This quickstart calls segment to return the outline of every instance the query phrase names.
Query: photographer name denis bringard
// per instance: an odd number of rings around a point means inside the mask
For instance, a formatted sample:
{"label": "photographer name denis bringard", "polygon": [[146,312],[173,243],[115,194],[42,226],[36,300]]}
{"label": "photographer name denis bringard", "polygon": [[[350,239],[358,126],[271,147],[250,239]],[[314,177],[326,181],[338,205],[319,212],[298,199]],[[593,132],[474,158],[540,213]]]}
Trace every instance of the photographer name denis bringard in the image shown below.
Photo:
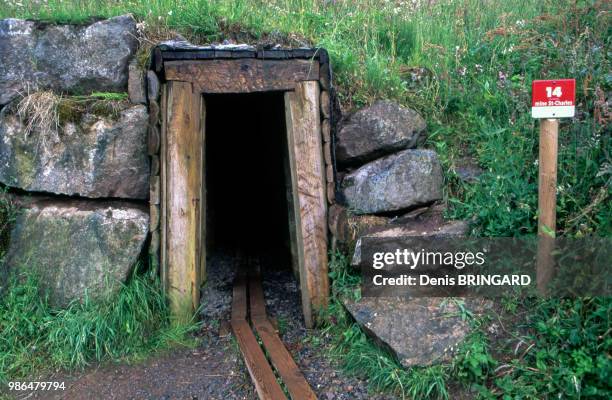
{"label": "photographer name denis bringard", "polygon": [[443,277],[432,277],[426,274],[414,275],[403,274],[398,276],[386,277],[381,274],[377,274],[372,277],[372,282],[374,286],[468,286],[529,286],[531,283],[531,276],[524,274],[513,274],[503,275],[495,274],[491,275],[477,274],[463,274],[455,276],[446,275]]}

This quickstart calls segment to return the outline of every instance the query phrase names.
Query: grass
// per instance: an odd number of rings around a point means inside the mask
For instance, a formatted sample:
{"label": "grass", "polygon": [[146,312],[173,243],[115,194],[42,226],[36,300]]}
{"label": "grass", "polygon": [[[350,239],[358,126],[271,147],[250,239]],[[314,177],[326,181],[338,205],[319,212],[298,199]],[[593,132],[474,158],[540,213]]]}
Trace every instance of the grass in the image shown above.
{"label": "grass", "polygon": [[0,307],[0,384],[12,379],[38,377],[42,373],[59,368],[68,369],[81,368],[92,362],[109,361],[133,361],[159,350],[180,344],[189,345],[191,341],[186,334],[195,328],[194,324],[175,324],[171,319],[166,300],[161,290],[159,281],[153,272],[135,273],[116,295],[96,302],[86,299],[82,302],[75,301],[64,309],[55,309],[48,304],[45,297],[40,295],[35,277],[14,277],[7,291],[3,293]]}
{"label": "grass", "polygon": [[347,298],[358,299],[360,295],[359,283],[360,279],[359,273],[351,268],[348,257],[339,252],[332,253],[329,267],[332,280],[332,295],[329,308],[325,312],[321,320],[326,321],[323,333],[329,333],[333,339],[333,354],[340,359],[345,373],[367,379],[370,390],[375,391],[392,393],[402,398],[421,399],[450,399],[446,381],[450,377],[451,370],[449,366],[440,365],[431,367],[404,369],[391,353],[377,346],[360,328],[349,316],[342,305],[342,300]]}
{"label": "grass", "polygon": [[3,258],[4,254],[8,249],[10,233],[18,211],[14,202],[7,194],[7,190],[0,187],[0,260]]}
{"label": "grass", "polygon": [[[612,159],[612,144],[608,129],[611,116],[605,97],[611,90],[610,59],[610,11],[607,3],[593,0],[523,0],[359,1],[277,0],[269,1],[225,0],[212,1],[192,0],[65,1],[23,2],[0,0],[0,17],[42,18],[54,22],[86,22],[93,16],[108,17],[131,12],[144,24],[144,31],[152,38],[174,30],[198,43],[235,39],[239,41],[323,45],[330,53],[341,104],[348,111],[383,97],[420,110],[429,126],[428,146],[436,149],[445,168],[448,218],[475,219],[474,234],[486,236],[515,236],[535,233],[537,218],[537,123],[529,117],[530,81],[536,78],[577,78],[577,117],[561,122],[560,137],[557,216],[558,236],[612,235]],[[341,297],[359,298],[358,277],[342,255],[333,255],[330,270],[334,297],[328,313],[328,330],[336,339],[336,347],[348,371],[368,378],[373,388],[412,398],[450,398],[449,387],[454,381],[468,386],[483,398],[496,398],[507,392],[506,398],[604,398],[609,394],[610,366],[609,299],[551,300],[527,304],[510,299],[504,302],[508,315],[520,314],[525,325],[512,336],[534,345],[524,356],[509,351],[495,358],[486,331],[475,321],[475,334],[466,340],[453,366],[403,370],[389,354],[375,347],[362,331],[347,317],[339,301]],[[456,173],[466,157],[484,169],[477,184],[465,184]]]}
{"label": "grass", "polygon": [[[447,172],[448,218],[476,218],[475,234],[489,236],[512,236],[535,233],[537,218],[537,124],[529,116],[530,81],[537,78],[572,77],[577,79],[578,117],[561,123],[557,221],[559,234],[581,236],[595,233],[604,236],[612,234],[612,204],[609,200],[612,184],[611,140],[605,129],[611,118],[605,96],[611,91],[610,59],[610,11],[605,2],[590,0],[462,0],[422,1],[336,0],[332,1],[300,0],[249,1],[245,0],[186,0],[66,1],[22,2],[3,0],[0,17],[38,18],[54,22],[87,22],[94,16],[104,18],[132,12],[151,38],[164,37],[163,32],[176,31],[199,43],[231,39],[253,42],[280,42],[292,45],[309,44],[323,46],[330,52],[340,99],[345,110],[368,104],[379,98],[388,98],[419,110],[427,119],[430,133],[428,145],[437,150]],[[478,185],[464,184],[455,172],[466,157],[484,169]]]}
{"label": "grass", "polygon": [[[329,275],[333,277],[331,303],[323,319],[328,322],[323,332],[331,334],[333,341],[333,354],[340,359],[346,373],[367,379],[371,391],[382,391],[407,399],[453,399],[459,390],[470,398],[487,399],[534,399],[552,398],[581,399],[607,399],[612,391],[611,332],[612,302],[610,298],[564,299],[530,299],[506,298],[497,313],[475,317],[469,313],[462,315],[471,323],[472,331],[460,345],[451,364],[417,368],[404,369],[390,353],[378,347],[347,314],[341,300],[346,297],[359,298],[359,273],[350,266],[347,258],[341,254],[332,254]],[[494,321],[502,333],[494,333],[489,329]]]}

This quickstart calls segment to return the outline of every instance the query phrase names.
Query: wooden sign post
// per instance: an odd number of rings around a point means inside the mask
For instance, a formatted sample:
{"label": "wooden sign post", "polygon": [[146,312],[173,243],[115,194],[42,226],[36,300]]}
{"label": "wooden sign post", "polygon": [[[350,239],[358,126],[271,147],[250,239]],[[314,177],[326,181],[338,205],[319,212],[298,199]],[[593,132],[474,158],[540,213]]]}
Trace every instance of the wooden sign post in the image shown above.
{"label": "wooden sign post", "polygon": [[546,286],[553,276],[554,264],[553,254],[556,225],[556,198],[557,176],[558,136],[559,118],[568,117],[573,117],[575,113],[575,80],[571,79],[561,80],[537,80],[532,83],[532,117],[541,119],[540,124],[539,149],[538,232],[537,277],[538,290],[542,293],[546,294]]}

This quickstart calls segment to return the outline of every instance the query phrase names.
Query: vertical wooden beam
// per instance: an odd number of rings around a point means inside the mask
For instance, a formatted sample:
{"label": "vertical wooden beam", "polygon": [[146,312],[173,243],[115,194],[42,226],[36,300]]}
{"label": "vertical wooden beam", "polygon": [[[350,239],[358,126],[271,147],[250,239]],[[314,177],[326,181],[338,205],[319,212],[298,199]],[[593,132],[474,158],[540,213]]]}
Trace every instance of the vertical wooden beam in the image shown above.
{"label": "vertical wooden beam", "polygon": [[538,231],[540,235],[555,231],[556,227],[556,195],[557,173],[558,143],[558,129],[559,121],[556,119],[541,119],[540,124],[539,159],[539,185],[538,208],[539,212]]}
{"label": "vertical wooden beam", "polygon": [[558,129],[559,123],[558,119],[541,119],[540,124],[539,153],[539,183],[538,206],[539,215],[538,220],[538,243],[537,266],[537,286],[541,293],[546,294],[548,284],[554,274],[554,260],[553,256],[554,244],[554,234],[556,230],[556,199],[558,144]]}
{"label": "vertical wooden beam", "polygon": [[285,141],[284,146],[286,149],[286,154],[283,155],[283,161],[285,184],[285,193],[287,205],[288,224],[291,258],[291,266],[295,277],[299,280],[300,273],[299,262],[298,245],[297,243],[298,239],[296,231],[296,225],[293,190],[289,150],[287,141]]}
{"label": "vertical wooden beam", "polygon": [[197,244],[199,251],[199,264],[200,272],[199,287],[203,284],[206,279],[206,207],[206,174],[205,145],[206,133],[205,129],[206,121],[206,104],[203,96],[200,96],[201,108],[199,116],[200,116],[200,155],[200,185],[199,189],[200,195],[199,210],[200,214],[199,227],[198,231],[199,235]]}
{"label": "vertical wooden beam", "polygon": [[167,252],[167,200],[166,196],[167,190],[167,160],[166,156],[167,146],[167,86],[165,83],[162,87],[161,108],[162,109],[161,122],[160,149],[160,179],[161,183],[160,204],[160,278],[164,292],[168,293]]}
{"label": "vertical wooden beam", "polygon": [[323,160],[319,100],[319,83],[310,81],[297,83],[294,92],[285,93],[285,103],[290,165],[292,180],[296,231],[298,239],[298,248],[301,291],[306,327],[313,327],[313,311],[323,307],[327,304],[329,286],[328,279],[327,250],[327,215],[325,165]]}
{"label": "vertical wooden beam", "polygon": [[167,178],[166,176],[167,252],[168,292],[171,309],[175,317],[180,320],[190,319],[199,302],[200,264],[199,252],[200,246],[199,240],[202,163],[201,148],[201,95],[193,90],[191,83],[172,81],[167,84],[167,115],[166,150]]}

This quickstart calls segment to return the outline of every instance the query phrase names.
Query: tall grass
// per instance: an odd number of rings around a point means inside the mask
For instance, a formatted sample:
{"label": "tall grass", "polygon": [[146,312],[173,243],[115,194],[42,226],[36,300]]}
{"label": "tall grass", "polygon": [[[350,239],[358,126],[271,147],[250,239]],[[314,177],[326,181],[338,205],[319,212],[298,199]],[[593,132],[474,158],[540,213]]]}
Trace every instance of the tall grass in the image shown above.
{"label": "tall grass", "polygon": [[[447,171],[448,217],[476,219],[476,233],[489,236],[510,236],[535,233],[537,214],[537,125],[529,116],[530,81],[536,78],[572,77],[577,79],[577,118],[562,122],[560,132],[558,225],[559,233],[578,236],[595,233],[608,236],[612,233],[612,204],[609,200],[612,184],[612,143],[605,130],[611,119],[605,96],[611,91],[610,68],[610,11],[605,2],[593,0],[441,0],[437,1],[325,0],[278,0],[262,1],[240,0],[173,0],[79,1],[51,0],[31,2],[1,0],[0,17],[40,18],[57,22],[84,22],[92,16],[108,17],[131,12],[145,24],[145,31],[176,30],[196,42],[209,42],[235,37],[239,40],[285,41],[293,44],[308,43],[326,47],[331,55],[341,102],[346,110],[369,103],[378,98],[389,98],[417,109],[427,118],[430,134],[428,144],[437,150]],[[465,158],[471,159],[485,170],[477,185],[465,185],[455,173]]]}
{"label": "tall grass", "polygon": [[66,309],[54,309],[40,293],[36,278],[32,276],[13,277],[7,291],[1,294],[0,313],[0,382],[19,377],[29,377],[52,368],[80,368],[93,361],[116,360],[135,360],[155,351],[177,344],[189,345],[190,341],[186,334],[196,326],[192,323],[180,325],[173,323],[165,298],[161,290],[158,278],[151,271],[143,274],[135,272],[129,281],[120,289],[119,293],[105,299],[93,301],[86,298],[83,302],[74,301]]}
{"label": "tall grass", "polygon": [[[557,398],[572,399],[609,399],[612,392],[612,362],[609,355],[612,350],[611,324],[612,302],[610,298],[560,299],[527,298],[523,299],[512,297],[506,300],[513,304],[501,315],[484,315],[475,317],[469,313],[463,315],[473,329],[459,345],[451,364],[443,364],[405,369],[391,353],[381,348],[363,332],[347,313],[341,302],[347,298],[359,299],[359,272],[350,266],[347,258],[339,254],[331,254],[330,275],[333,279],[330,305],[323,320],[327,322],[323,333],[330,333],[333,339],[333,354],[339,357],[346,372],[367,379],[371,390],[391,393],[402,399],[450,399],[458,397],[458,389],[471,398],[486,399],[502,398],[525,399]],[[505,333],[490,333],[493,321]],[[406,340],[424,340],[417,338],[406,338]],[[495,344],[491,344],[491,338],[496,338]]]}

